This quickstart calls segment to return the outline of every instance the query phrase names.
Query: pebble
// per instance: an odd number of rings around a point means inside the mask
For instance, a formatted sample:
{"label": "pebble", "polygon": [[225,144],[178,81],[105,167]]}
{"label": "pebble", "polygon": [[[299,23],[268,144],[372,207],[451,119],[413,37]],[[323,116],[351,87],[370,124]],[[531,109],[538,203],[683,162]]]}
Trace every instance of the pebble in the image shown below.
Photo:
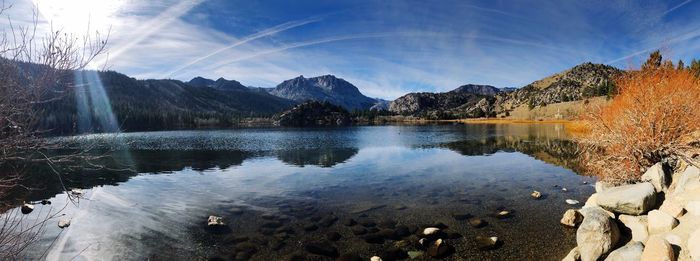
{"label": "pebble", "polygon": [[541,192],[537,191],[533,191],[531,194],[532,197],[536,199],[537,199],[541,198],[542,194],[541,196]]}
{"label": "pebble", "polygon": [[568,204],[573,205],[579,204],[580,202],[576,200],[571,199],[567,199],[564,201]]}
{"label": "pebble", "polygon": [[483,220],[479,218],[473,218],[468,221],[471,226],[475,228],[480,228],[486,225],[486,222]]}
{"label": "pebble", "polygon": [[428,235],[433,235],[439,232],[440,230],[439,228],[433,227],[428,227],[423,230],[423,235],[430,236]]}
{"label": "pebble", "polygon": [[567,192],[568,191],[567,188],[563,187],[562,190],[563,192]]}
{"label": "pebble", "polygon": [[66,218],[62,218],[60,219],[59,219],[58,223],[58,227],[60,228],[64,228],[70,226],[71,220]]}

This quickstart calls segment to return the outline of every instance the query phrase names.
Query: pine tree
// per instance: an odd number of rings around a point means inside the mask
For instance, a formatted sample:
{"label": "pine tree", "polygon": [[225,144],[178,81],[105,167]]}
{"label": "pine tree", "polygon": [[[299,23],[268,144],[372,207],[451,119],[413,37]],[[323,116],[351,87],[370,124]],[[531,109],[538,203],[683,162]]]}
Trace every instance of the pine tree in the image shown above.
{"label": "pine tree", "polygon": [[657,51],[652,52],[646,62],[642,65],[642,69],[644,70],[649,69],[655,69],[659,68],[662,64],[662,60],[663,58],[660,52],[660,50],[655,50]]}

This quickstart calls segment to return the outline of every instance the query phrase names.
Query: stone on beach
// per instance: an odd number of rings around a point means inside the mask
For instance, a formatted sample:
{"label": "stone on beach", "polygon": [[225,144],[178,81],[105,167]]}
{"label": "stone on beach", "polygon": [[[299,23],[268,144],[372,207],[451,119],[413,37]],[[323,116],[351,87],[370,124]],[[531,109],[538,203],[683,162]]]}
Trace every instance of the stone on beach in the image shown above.
{"label": "stone on beach", "polygon": [[597,193],[593,193],[586,201],[584,204],[584,207],[589,207],[598,206],[597,201]]}
{"label": "stone on beach", "polygon": [[636,260],[640,260],[644,249],[644,245],[640,242],[632,242],[628,244],[611,252],[604,261],[621,261]]}
{"label": "stone on beach", "polygon": [[644,249],[640,260],[645,261],[675,261],[675,256],[671,244],[666,240],[662,237],[658,236],[652,236],[647,242]]}
{"label": "stone on beach", "polygon": [[563,261],[577,261],[581,259],[580,253],[578,247],[574,247],[562,260]]}
{"label": "stone on beach", "polygon": [[668,181],[662,165],[661,163],[657,163],[649,168],[641,177],[641,181],[646,181],[652,184],[657,192],[663,192],[667,191],[668,187]]}
{"label": "stone on beach", "polygon": [[678,220],[670,215],[664,212],[657,210],[653,210],[649,212],[648,219],[648,230],[650,234],[654,234],[666,232],[670,231],[678,225]]}
{"label": "stone on beach", "polygon": [[624,226],[631,230],[632,237],[632,241],[635,241],[645,243],[649,235],[648,229],[648,225],[647,216],[636,216],[626,215],[622,214],[617,218],[622,222]]}
{"label": "stone on beach", "polygon": [[641,183],[610,188],[602,192],[598,193],[597,200],[598,205],[606,209],[616,213],[632,215],[638,215],[643,214],[653,208],[656,202],[656,194],[654,186],[651,183],[646,182]]}
{"label": "stone on beach", "polygon": [[610,251],[617,243],[619,239],[619,231],[616,224],[602,208],[598,207],[589,207],[581,210],[581,213],[584,217],[583,221],[579,227],[576,234],[576,239],[579,251],[581,255],[581,260],[586,261],[594,261],[604,254]]}

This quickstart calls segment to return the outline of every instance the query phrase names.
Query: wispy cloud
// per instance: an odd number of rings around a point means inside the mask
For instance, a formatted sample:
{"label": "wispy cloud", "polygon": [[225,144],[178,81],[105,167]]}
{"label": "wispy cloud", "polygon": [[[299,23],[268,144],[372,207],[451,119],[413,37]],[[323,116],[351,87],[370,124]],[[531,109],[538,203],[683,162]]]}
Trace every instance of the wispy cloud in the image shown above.
{"label": "wispy cloud", "polygon": [[319,17],[301,20],[288,22],[263,30],[254,34],[249,35],[231,44],[219,49],[205,55],[192,60],[186,63],[163,75],[162,78],[172,77],[176,73],[184,69],[225,51],[247,43],[257,39],[272,35],[294,28],[315,22],[320,21]]}
{"label": "wispy cloud", "polygon": [[690,3],[693,0],[687,0],[669,9],[662,14],[664,16]]}

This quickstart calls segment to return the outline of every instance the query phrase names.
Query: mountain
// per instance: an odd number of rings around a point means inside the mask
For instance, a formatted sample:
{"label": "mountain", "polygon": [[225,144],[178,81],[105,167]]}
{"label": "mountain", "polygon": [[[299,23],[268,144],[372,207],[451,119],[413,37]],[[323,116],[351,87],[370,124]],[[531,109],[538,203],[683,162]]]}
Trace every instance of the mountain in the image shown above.
{"label": "mountain", "polygon": [[328,102],[309,101],[298,105],[275,116],[275,120],[274,124],[279,126],[294,127],[319,126],[336,126],[349,125],[351,121],[348,111],[337,105],[332,104]]}
{"label": "mountain", "polygon": [[234,80],[227,80],[223,78],[220,78],[215,81],[210,79],[208,79],[201,77],[196,77],[187,82],[190,86],[199,87],[208,87],[220,90],[224,90],[228,91],[230,90],[247,91],[250,89],[239,82]]}
{"label": "mountain", "polygon": [[590,97],[607,95],[614,89],[613,80],[624,72],[611,66],[601,64],[585,63],[534,82],[518,89],[512,88],[504,88],[500,89],[492,86],[469,84],[461,86],[451,91],[442,93],[410,93],[395,100],[390,104],[389,110],[394,113],[424,117],[432,119],[483,117],[509,112],[522,105],[536,106],[569,101],[580,100]]}
{"label": "mountain", "polygon": [[609,94],[613,87],[614,79],[624,72],[612,66],[601,64],[595,64],[588,62],[573,67],[564,71],[533,82],[515,91],[501,95],[499,102],[496,106],[498,111],[503,111],[513,107],[525,104],[532,106],[579,100],[589,97],[602,96]]}
{"label": "mountain", "polygon": [[466,84],[459,87],[449,92],[460,93],[469,93],[487,96],[493,96],[501,92],[501,89],[497,88],[493,86],[487,85]]}
{"label": "mountain", "polygon": [[417,93],[410,93],[398,98],[390,103],[389,107],[389,111],[397,114],[417,116],[430,119],[444,119],[485,117],[492,115],[490,106],[495,100],[492,96],[482,95],[464,91],[453,91],[438,93],[431,93],[427,92]]}
{"label": "mountain", "polygon": [[[213,81],[202,78],[193,79],[191,84],[176,80],[138,80],[113,71],[100,72],[90,71],[78,71],[75,80],[78,85],[90,86],[90,94],[82,101],[72,95],[66,97],[55,103],[48,105],[48,114],[40,124],[54,129],[56,133],[69,134],[76,132],[95,132],[110,131],[110,128],[97,124],[104,120],[104,114],[97,111],[104,106],[102,101],[95,99],[95,91],[93,86],[97,86],[94,79],[99,79],[112,111],[121,130],[132,131],[208,127],[222,127],[235,126],[239,118],[269,116],[294,106],[296,102],[271,95],[268,93],[235,87],[235,81],[221,80]],[[87,126],[78,126],[78,130],[73,130],[79,108],[81,102],[93,110],[92,119],[87,119]]]}
{"label": "mountain", "polygon": [[368,109],[376,103],[375,99],[367,97],[360,92],[358,88],[343,79],[330,75],[318,76],[320,77],[306,78],[300,76],[296,78],[284,81],[268,92],[273,95],[298,102],[304,102],[309,100],[316,101],[326,101],[344,108],[347,110],[361,110]]}

